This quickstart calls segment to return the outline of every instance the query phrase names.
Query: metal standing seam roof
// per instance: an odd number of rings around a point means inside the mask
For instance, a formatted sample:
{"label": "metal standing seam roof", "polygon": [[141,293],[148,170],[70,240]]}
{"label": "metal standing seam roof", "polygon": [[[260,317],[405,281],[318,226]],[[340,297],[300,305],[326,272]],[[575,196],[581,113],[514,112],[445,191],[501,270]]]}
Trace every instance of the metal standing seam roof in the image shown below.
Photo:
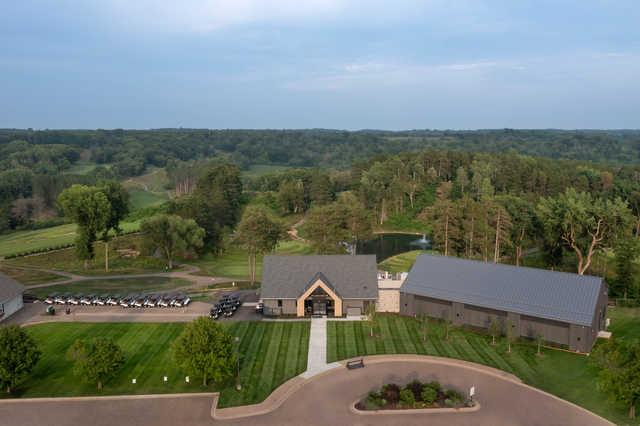
{"label": "metal standing seam roof", "polygon": [[13,299],[18,296],[24,293],[25,287],[21,284],[8,276],[4,274],[0,273],[0,302],[6,302]]}
{"label": "metal standing seam roof", "polygon": [[335,290],[340,297],[346,299],[374,299],[378,298],[377,277],[376,255],[312,255],[308,256],[298,255],[287,256],[269,255],[264,257],[261,290],[261,297],[272,299],[296,299],[318,278],[329,281],[327,285]]}
{"label": "metal standing seam roof", "polygon": [[406,280],[401,287],[401,292],[510,312],[591,327],[603,282],[600,277],[499,264],[443,256],[419,255]]}

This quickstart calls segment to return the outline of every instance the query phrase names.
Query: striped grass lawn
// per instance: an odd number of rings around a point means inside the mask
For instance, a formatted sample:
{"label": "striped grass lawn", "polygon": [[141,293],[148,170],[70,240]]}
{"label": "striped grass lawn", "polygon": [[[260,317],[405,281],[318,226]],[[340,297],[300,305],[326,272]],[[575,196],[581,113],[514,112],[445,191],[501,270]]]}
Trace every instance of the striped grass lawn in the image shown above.
{"label": "striped grass lawn", "polygon": [[[183,323],[52,323],[29,327],[28,332],[35,338],[42,353],[42,357],[29,379],[21,384],[17,394],[23,397],[101,395],[200,392],[221,390],[214,385],[203,387],[199,378],[192,377],[189,384],[185,382],[185,373],[174,364],[170,346],[184,328]],[[309,333],[309,322],[229,322],[224,324],[234,336],[240,337],[241,373],[242,391],[236,391],[231,384],[222,389],[220,405],[226,406],[250,404],[260,402],[282,383],[304,371],[306,367]],[[73,374],[71,362],[65,357],[68,348],[76,339],[98,336],[113,338],[125,353],[125,364],[115,377],[108,381],[102,391],[97,391],[95,384],[83,382]],[[168,376],[168,383],[163,381],[164,376]],[[131,384],[134,377],[138,383]]]}
{"label": "striped grass lawn", "polygon": [[[512,352],[507,354],[507,345],[504,339],[499,339],[498,344],[494,347],[489,336],[457,328],[451,329],[448,341],[445,337],[443,325],[435,321],[429,323],[427,341],[423,340],[419,322],[413,318],[387,314],[377,316],[377,323],[374,329],[375,338],[370,338],[370,325],[366,322],[343,322],[331,321],[327,323],[328,341],[327,356],[329,362],[365,355],[390,354],[416,354],[437,356],[460,359],[490,366],[516,375],[526,383],[539,388],[582,406],[618,424],[633,424],[626,417],[626,408],[610,402],[604,394],[597,389],[598,368],[592,364],[586,356],[543,348],[543,356],[537,356],[535,344],[523,340],[512,345]],[[617,317],[625,317],[625,313],[618,309]],[[640,317],[635,314],[635,325],[640,324]],[[635,313],[629,310],[628,317]]]}

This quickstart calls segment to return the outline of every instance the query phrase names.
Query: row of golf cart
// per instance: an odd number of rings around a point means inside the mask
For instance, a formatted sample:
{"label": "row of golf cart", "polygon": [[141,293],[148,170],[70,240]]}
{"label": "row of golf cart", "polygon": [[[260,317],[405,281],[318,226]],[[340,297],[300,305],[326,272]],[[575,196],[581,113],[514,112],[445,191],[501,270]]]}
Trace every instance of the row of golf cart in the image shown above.
{"label": "row of golf cart", "polygon": [[227,295],[222,296],[218,303],[214,304],[210,312],[210,317],[215,320],[219,319],[220,316],[229,317],[233,316],[237,309],[242,304],[237,295]]}
{"label": "row of golf cart", "polygon": [[192,301],[186,294],[132,294],[124,296],[119,295],[69,294],[62,294],[54,293],[44,298],[44,303],[51,305],[57,304],[62,305],[122,306],[123,308],[164,307],[186,307]]}

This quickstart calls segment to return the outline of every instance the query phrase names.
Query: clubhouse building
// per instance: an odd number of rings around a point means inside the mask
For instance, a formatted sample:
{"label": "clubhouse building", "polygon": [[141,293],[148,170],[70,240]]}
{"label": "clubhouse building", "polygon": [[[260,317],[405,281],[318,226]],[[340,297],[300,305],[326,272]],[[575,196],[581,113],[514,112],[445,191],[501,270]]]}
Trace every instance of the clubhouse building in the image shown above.
{"label": "clubhouse building", "polygon": [[264,257],[261,296],[265,315],[276,316],[291,316],[302,317],[314,315],[324,315],[332,317],[357,316],[364,314],[371,304],[375,304],[378,298],[377,266],[375,255],[333,255],[287,256],[270,255]]}
{"label": "clubhouse building", "polygon": [[23,307],[23,300],[24,286],[11,278],[1,273],[0,274],[0,322],[8,318]]}
{"label": "clubhouse building", "polygon": [[503,329],[507,326],[513,327],[516,336],[535,338],[540,335],[544,341],[563,346],[573,351],[589,353],[600,331],[606,328],[607,284],[599,277],[489,263],[452,257],[420,255],[400,289],[400,314],[413,316],[424,314],[430,317],[450,320],[455,325],[487,329],[493,321],[498,321]]}

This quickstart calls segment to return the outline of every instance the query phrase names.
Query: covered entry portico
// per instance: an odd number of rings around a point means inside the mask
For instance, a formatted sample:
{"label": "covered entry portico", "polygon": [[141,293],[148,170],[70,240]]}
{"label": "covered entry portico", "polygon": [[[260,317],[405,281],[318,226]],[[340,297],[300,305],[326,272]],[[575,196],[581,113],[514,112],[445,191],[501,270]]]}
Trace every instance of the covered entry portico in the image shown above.
{"label": "covered entry portico", "polygon": [[306,315],[326,315],[338,317],[342,317],[342,300],[328,281],[322,274],[318,274],[304,292],[297,300],[297,317],[303,317]]}

